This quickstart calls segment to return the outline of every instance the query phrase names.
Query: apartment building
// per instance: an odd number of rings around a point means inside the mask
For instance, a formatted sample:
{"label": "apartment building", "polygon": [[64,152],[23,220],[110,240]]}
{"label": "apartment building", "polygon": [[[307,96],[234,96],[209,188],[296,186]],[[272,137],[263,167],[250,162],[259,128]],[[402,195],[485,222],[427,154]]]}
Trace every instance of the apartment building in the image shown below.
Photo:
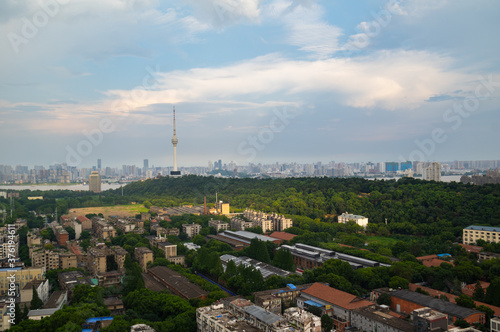
{"label": "apartment building", "polygon": [[98,218],[93,218],[92,221],[93,232],[95,237],[106,240],[111,238],[116,237],[116,231],[112,225],[108,224],[105,220],[106,219]]}
{"label": "apartment building", "polygon": [[105,273],[107,269],[107,265],[106,254],[105,250],[100,249],[96,248],[89,248],[87,252],[87,257],[88,261],[87,266],[88,270],[94,275],[99,275]]}
{"label": "apartment building", "polygon": [[0,296],[6,296],[9,289],[10,280],[13,280],[8,277],[15,276],[15,280],[16,294],[19,294],[26,284],[36,279],[41,280],[45,279],[44,275],[46,270],[45,267],[31,267],[27,268],[2,269],[0,269]]}
{"label": "apartment building", "polygon": [[188,235],[188,237],[192,238],[196,235],[200,233],[202,227],[198,224],[193,223],[191,224],[182,224],[182,231]]}
{"label": "apartment building", "polygon": [[259,211],[255,211],[250,209],[246,209],[243,214],[245,218],[253,223],[253,227],[261,227],[264,232],[273,231],[282,231],[293,226],[292,220],[281,215],[274,213],[269,214]]}
{"label": "apartment building", "polygon": [[482,226],[471,225],[463,229],[463,244],[475,244],[480,239],[492,243],[500,243],[500,227],[496,227]]}
{"label": "apartment building", "polygon": [[135,259],[138,261],[144,272],[148,271],[147,270],[147,263],[149,262],[153,262],[154,260],[153,251],[146,247],[136,247],[134,253]]}
{"label": "apartment building", "polygon": [[214,227],[217,233],[218,232],[222,230],[228,230],[230,226],[231,225],[227,223],[219,220],[215,220],[211,219],[208,223],[209,227]]}

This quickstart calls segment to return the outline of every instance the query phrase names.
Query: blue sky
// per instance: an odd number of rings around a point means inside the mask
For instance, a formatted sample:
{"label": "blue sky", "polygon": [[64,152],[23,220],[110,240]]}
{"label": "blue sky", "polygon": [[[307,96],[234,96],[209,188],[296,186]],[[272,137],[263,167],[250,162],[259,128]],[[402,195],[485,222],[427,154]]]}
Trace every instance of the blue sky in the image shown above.
{"label": "blue sky", "polygon": [[25,165],[63,163],[81,167],[93,166],[100,157],[104,166],[141,165],[144,158],[157,167],[172,165],[172,107],[176,106],[179,166],[207,165],[208,160],[234,161],[239,164],[275,162],[437,160],[500,159],[497,144],[500,140],[500,68],[499,60],[500,3],[496,1],[392,0],[337,1],[329,0],[106,0],[59,0],[27,1],[5,0],[0,3],[0,164]]}

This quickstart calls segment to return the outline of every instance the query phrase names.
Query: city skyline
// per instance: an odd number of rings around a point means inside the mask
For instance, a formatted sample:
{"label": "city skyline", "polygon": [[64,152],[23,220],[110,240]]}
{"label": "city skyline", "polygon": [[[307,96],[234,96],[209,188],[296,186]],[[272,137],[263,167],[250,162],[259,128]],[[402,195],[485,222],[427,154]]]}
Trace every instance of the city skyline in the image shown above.
{"label": "city skyline", "polygon": [[494,42],[500,26],[495,14],[500,8],[498,2],[396,1],[322,2],[311,0],[244,0],[237,7],[232,0],[180,1],[119,1],[102,3],[95,1],[48,1],[53,5],[7,1],[0,3],[0,33],[6,37],[0,40],[0,68],[2,75],[0,94],[0,139],[3,143],[0,164],[25,165],[66,163],[71,166],[91,167],[101,158],[103,166],[140,165],[145,157],[151,165],[173,166],[171,141],[173,105],[177,108],[177,128],[183,132],[177,151],[179,168],[205,165],[210,160],[234,161],[238,165],[283,162],[313,163],[319,161],[372,162],[395,161],[497,160],[499,156],[492,143],[500,140],[500,118],[498,114],[500,82],[499,44]]}

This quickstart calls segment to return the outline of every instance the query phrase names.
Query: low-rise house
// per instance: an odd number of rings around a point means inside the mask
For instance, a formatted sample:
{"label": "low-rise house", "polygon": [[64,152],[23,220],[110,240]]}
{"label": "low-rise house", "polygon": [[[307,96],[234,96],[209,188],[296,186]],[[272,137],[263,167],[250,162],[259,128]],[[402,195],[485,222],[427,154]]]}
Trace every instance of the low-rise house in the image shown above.
{"label": "low-rise house", "polygon": [[325,314],[329,315],[333,320],[335,330],[343,332],[348,327],[350,326],[351,318],[351,312],[356,309],[373,305],[373,303],[356,296],[328,286],[321,283],[314,283],[312,286],[302,291],[300,296],[297,299],[297,306],[300,308],[307,309],[311,307],[317,307]]}

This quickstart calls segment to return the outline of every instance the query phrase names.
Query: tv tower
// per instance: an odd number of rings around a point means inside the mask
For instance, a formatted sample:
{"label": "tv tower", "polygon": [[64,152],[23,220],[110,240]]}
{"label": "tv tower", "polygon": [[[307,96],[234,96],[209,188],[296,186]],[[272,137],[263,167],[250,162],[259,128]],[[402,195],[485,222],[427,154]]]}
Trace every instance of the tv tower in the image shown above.
{"label": "tv tower", "polygon": [[170,173],[170,175],[175,176],[181,175],[181,172],[177,170],[177,165],[176,148],[178,141],[178,139],[176,135],[175,116],[175,107],[174,105],[173,112],[173,136],[171,141],[173,145],[173,169]]}

